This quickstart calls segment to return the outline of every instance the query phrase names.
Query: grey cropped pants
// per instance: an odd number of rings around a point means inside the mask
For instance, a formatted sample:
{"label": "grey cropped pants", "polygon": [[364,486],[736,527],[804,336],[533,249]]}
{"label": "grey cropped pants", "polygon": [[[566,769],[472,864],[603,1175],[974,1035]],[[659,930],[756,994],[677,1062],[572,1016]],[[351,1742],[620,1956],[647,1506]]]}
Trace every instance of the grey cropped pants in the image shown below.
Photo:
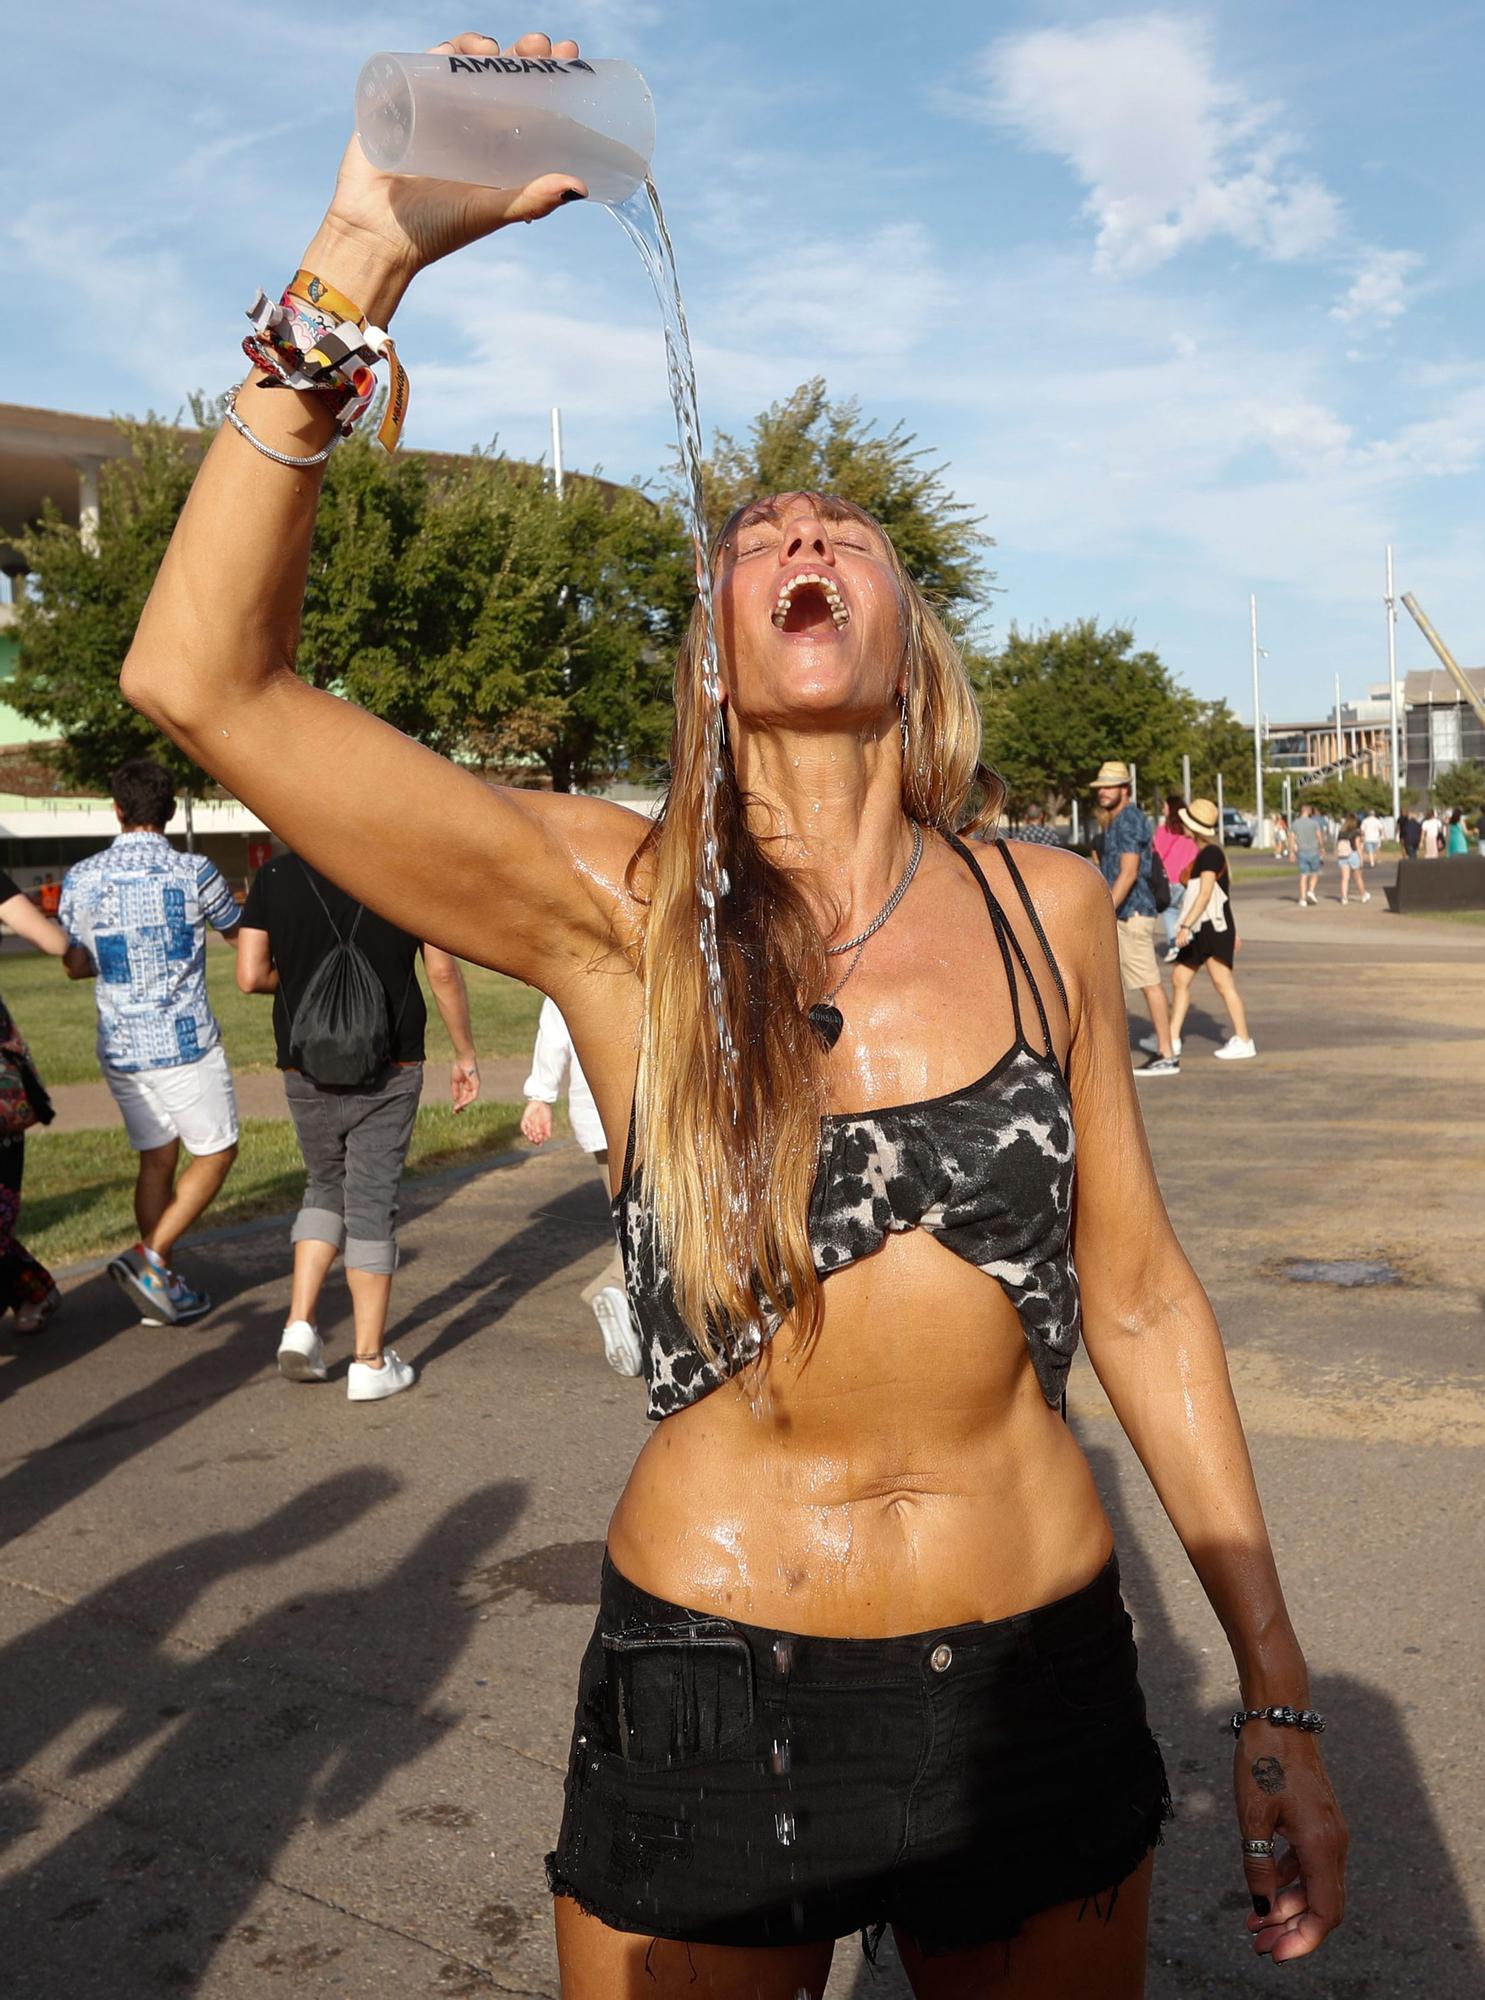
{"label": "grey cropped pants", "polygon": [[395,1230],[399,1186],[423,1085],[422,1064],[396,1065],[372,1084],[339,1088],[322,1087],[298,1071],[283,1071],[286,1098],[308,1174],[303,1201],[291,1231],[291,1242],[322,1241],[342,1250],[346,1267],[390,1276],[397,1264]]}

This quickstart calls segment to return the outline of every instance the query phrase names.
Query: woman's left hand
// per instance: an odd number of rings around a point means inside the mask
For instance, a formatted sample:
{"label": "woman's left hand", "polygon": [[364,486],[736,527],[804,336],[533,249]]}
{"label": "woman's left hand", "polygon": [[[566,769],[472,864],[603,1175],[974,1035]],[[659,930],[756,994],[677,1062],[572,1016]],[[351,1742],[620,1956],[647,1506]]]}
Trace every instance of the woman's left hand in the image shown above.
{"label": "woman's left hand", "polygon": [[1349,1834],[1324,1767],[1317,1736],[1258,1721],[1245,1726],[1237,1741],[1234,1771],[1238,1823],[1242,1840],[1265,1839],[1287,1843],[1286,1850],[1267,1856],[1244,1855],[1244,1870],[1254,1909],[1247,1922],[1255,1951],[1280,1963],[1312,1953],[1343,1918],[1345,1903],[1345,1866]]}

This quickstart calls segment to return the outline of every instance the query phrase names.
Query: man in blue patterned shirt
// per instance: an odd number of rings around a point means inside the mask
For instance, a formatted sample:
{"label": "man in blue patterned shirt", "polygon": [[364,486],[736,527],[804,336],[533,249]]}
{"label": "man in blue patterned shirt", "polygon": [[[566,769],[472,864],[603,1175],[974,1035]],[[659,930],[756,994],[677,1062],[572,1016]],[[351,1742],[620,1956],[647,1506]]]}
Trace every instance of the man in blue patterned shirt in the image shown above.
{"label": "man in blue patterned shirt", "polygon": [[[163,833],[176,808],[172,781],[163,766],[142,758],[121,765],[111,784],[121,832],[108,848],[73,866],[64,881],[58,918],[74,944],[86,949],[67,961],[72,977],[97,977],[98,1058],[139,1160],[134,1202],[140,1240],[109,1264],[108,1270],[147,1324],[175,1324],[201,1316],[212,1302],[169,1268],[173,1247],[217,1195],[237,1154],[238,1122],[232,1080],[205,985],[206,925],[234,940],[240,918],[236,900],[213,862],[175,849]],[[176,1183],[182,1143],[192,1158]]]}

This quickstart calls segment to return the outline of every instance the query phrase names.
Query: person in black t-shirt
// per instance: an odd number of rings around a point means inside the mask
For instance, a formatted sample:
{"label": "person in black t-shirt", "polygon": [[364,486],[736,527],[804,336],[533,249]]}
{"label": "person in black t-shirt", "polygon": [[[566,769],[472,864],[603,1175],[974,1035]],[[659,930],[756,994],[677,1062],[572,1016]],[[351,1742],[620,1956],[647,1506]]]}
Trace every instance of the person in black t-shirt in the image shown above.
{"label": "person in black t-shirt", "polygon": [[1177,956],[1173,967],[1172,1036],[1178,1046],[1196,974],[1204,966],[1211,977],[1230,1020],[1232,1032],[1227,1042],[1213,1052],[1223,1060],[1250,1059],[1257,1054],[1233,972],[1238,938],[1231,902],[1231,880],[1227,859],[1217,839],[1219,822],[1217,806],[1209,800],[1197,799],[1179,812],[1181,823],[1202,843],[1189,868],[1176,936]]}
{"label": "person in black t-shirt", "polygon": [[[378,917],[292,853],[284,853],[259,870],[248,895],[238,936],[238,985],[245,992],[273,993],[277,1060],[308,1173],[304,1199],[291,1231],[295,1264],[289,1316],[278,1350],[279,1371],[292,1381],[324,1381],[328,1372],[315,1316],[322,1285],[337,1255],[343,1253],[353,1306],[356,1351],[346,1379],[349,1400],[379,1400],[412,1385],[416,1371],[383,1345],[396,1257],[397,1193],[422,1089],[426,1008],[415,967],[422,951],[432,993],[453,1044],[452,1101],[456,1114],[479,1096],[479,1075],[464,981],[457,960]],[[323,1086],[294,1066],[294,1014],[312,977],[337,942],[352,936],[383,989],[391,1032],[390,1058],[384,1073],[366,1084]]]}

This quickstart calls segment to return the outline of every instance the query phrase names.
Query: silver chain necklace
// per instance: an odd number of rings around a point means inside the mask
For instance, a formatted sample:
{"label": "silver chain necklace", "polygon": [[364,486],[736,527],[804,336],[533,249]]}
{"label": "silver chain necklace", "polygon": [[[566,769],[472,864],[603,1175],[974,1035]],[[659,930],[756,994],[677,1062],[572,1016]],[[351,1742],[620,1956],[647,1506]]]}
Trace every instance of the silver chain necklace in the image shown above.
{"label": "silver chain necklace", "polygon": [[854,953],[843,975],[823,998],[808,1009],[808,1018],[827,1051],[835,1045],[844,1027],[844,1019],[839,1009],[832,1004],[857,969],[867,943],[887,922],[901,902],[913,880],[923,853],[924,839],[921,825],[915,822],[913,850],[902,877],[879,913],[860,933],[840,944],[826,947],[826,956],[833,957]]}

